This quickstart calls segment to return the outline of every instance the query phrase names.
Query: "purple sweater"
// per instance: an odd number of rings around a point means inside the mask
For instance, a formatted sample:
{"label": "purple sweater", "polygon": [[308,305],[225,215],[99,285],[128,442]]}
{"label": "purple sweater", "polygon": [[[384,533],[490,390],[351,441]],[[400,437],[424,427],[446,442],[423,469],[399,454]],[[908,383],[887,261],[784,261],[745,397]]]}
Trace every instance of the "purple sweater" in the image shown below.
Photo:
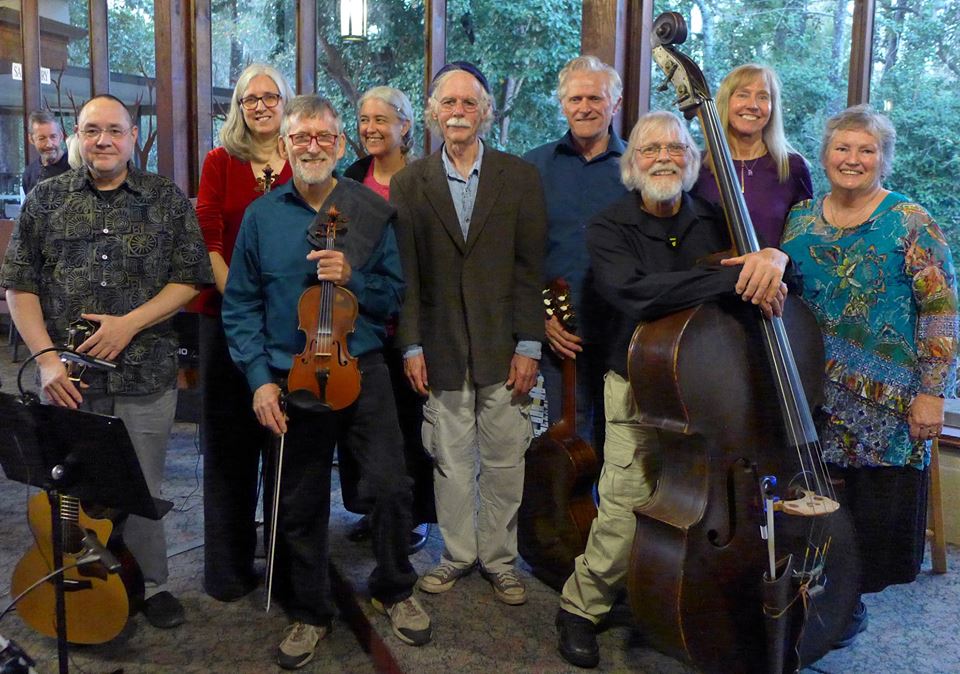
{"label": "purple sweater", "polygon": [[[812,182],[806,163],[800,155],[791,153],[789,157],[790,175],[785,183],[779,183],[776,166],[769,153],[755,160],[733,161],[738,180],[743,173],[744,196],[756,232],[767,245],[778,246],[789,211],[794,204],[812,197]],[[713,203],[718,205],[720,201],[719,191],[713,173],[704,158],[698,181],[691,192]]]}

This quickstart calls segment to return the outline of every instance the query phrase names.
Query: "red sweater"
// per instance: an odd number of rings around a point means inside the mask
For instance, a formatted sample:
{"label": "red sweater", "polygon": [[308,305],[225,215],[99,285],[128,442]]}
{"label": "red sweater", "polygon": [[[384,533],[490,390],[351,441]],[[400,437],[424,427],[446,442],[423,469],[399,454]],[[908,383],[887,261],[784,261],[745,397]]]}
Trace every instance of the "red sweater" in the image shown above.
{"label": "red sweater", "polygon": [[[263,193],[256,191],[257,183],[249,162],[232,156],[221,146],[210,151],[205,159],[201,175],[196,208],[198,220],[208,252],[219,252],[229,266],[235,243],[246,208]],[[188,306],[188,310],[215,316],[220,315],[221,295],[214,286],[206,289]],[[289,164],[285,163],[279,175],[275,177],[274,188],[288,181],[292,176]]]}

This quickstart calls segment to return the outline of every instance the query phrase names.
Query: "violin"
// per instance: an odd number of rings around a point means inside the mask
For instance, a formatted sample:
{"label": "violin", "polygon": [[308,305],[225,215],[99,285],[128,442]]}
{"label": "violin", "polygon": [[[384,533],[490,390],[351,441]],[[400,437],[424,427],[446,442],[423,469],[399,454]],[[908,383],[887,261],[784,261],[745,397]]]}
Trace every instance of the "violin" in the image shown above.
{"label": "violin", "polygon": [[[739,301],[706,303],[638,326],[629,347],[628,372],[643,424],[659,428],[664,463],[656,491],[649,501],[635,510],[637,526],[628,573],[630,605],[644,635],[655,648],[707,672],[793,672],[823,656],[847,626],[858,597],[859,563],[850,514],[841,509],[823,457],[810,408],[823,401],[823,342],[814,316],[798,297],[789,296],[781,318],[763,319],[756,308]],[[732,242],[739,255],[760,249],[738,181],[719,115],[700,68],[675,47],[686,39],[686,28],[681,15],[669,11],[655,20],[653,58],[676,90],[678,106],[688,120],[698,116],[712,161]]]}
{"label": "violin", "polygon": [[[560,590],[573,571],[576,557],[584,552],[591,525],[598,513],[593,494],[593,487],[599,475],[599,460],[593,447],[578,435],[576,423],[576,360],[564,357],[562,364],[562,417],[533,442],[526,452],[524,490],[518,516],[518,549],[536,576],[555,589]],[[546,317],[556,317],[567,332],[576,333],[576,317],[570,297],[570,287],[564,279],[556,279],[543,292]]]}
{"label": "violin", "polygon": [[[306,334],[306,343],[303,351],[294,357],[287,381],[287,403],[301,409],[312,411],[336,411],[346,408],[355,402],[360,393],[361,375],[357,360],[348,353],[347,336],[353,332],[358,312],[358,303],[354,294],[330,281],[320,281],[318,285],[312,286],[302,293],[298,303],[299,330]],[[315,248],[333,251],[338,228],[344,233],[344,220],[335,207],[328,209],[326,223],[318,223],[307,238]]]}
{"label": "violin", "polygon": [[[142,603],[144,595],[144,580],[136,560],[124,544],[111,519],[91,517],[83,508],[78,498],[60,493],[58,498],[63,549],[66,631],[68,642],[75,644],[99,644],[111,640],[123,630],[131,613]],[[36,541],[24,554],[15,567],[11,582],[11,594],[15,597],[52,571],[53,545],[50,498],[47,493],[38,493],[30,498],[28,504],[28,522]],[[56,594],[54,580],[49,580],[25,595],[16,607],[23,621],[36,631],[50,637],[57,637],[56,612]],[[102,561],[78,564],[93,551],[87,537],[94,537],[100,545],[107,548],[122,565],[118,573],[110,573]],[[71,352],[96,331],[96,325],[81,318],[69,326],[65,348]],[[79,385],[86,368],[67,357],[63,359],[69,379]]]}

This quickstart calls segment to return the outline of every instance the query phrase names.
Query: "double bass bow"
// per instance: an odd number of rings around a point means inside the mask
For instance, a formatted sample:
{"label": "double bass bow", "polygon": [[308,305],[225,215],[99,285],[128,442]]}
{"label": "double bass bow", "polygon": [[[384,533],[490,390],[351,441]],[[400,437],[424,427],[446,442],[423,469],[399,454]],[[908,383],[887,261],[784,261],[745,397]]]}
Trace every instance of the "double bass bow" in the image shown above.
{"label": "double bass bow", "polygon": [[[303,291],[298,304],[299,329],[306,334],[306,343],[303,351],[294,357],[287,381],[287,402],[297,407],[322,411],[344,409],[355,402],[360,392],[361,375],[356,359],[349,354],[347,346],[347,335],[353,332],[358,312],[358,302],[352,292],[325,279]],[[343,232],[344,219],[334,206],[327,211],[326,223],[317,223],[316,231],[311,231],[308,239],[318,249],[333,250],[338,229]]]}
{"label": "double bass bow", "polygon": [[[657,489],[650,501],[635,510],[637,526],[628,574],[630,605],[645,637],[655,648],[708,672],[791,672],[822,657],[847,625],[858,597],[859,564],[849,515],[840,507],[823,458],[810,408],[822,400],[824,350],[815,317],[798,298],[790,296],[781,318],[763,319],[755,307],[738,301],[708,303],[638,326],[629,347],[628,371],[643,423],[660,429],[663,465]],[[681,15],[668,11],[654,22],[653,57],[676,91],[678,106],[688,120],[698,116],[717,179],[730,236],[738,255],[760,250],[739,185],[719,115],[700,68],[675,47],[686,39],[686,28]]]}

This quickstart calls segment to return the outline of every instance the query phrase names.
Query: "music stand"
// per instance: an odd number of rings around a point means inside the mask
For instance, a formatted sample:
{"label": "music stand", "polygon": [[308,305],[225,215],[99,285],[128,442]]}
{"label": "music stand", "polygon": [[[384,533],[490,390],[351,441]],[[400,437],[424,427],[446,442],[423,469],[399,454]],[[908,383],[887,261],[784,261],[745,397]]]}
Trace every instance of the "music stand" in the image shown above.
{"label": "music stand", "polygon": [[[58,495],[63,494],[158,521],[173,507],[171,502],[154,498],[150,494],[128,433],[122,419],[31,401],[0,392],[0,465],[8,479],[42,488],[48,493],[51,503],[51,519],[55,570],[61,568],[63,547]],[[57,635],[60,672],[65,674],[68,670],[64,585],[62,573],[55,576],[57,615]]]}

